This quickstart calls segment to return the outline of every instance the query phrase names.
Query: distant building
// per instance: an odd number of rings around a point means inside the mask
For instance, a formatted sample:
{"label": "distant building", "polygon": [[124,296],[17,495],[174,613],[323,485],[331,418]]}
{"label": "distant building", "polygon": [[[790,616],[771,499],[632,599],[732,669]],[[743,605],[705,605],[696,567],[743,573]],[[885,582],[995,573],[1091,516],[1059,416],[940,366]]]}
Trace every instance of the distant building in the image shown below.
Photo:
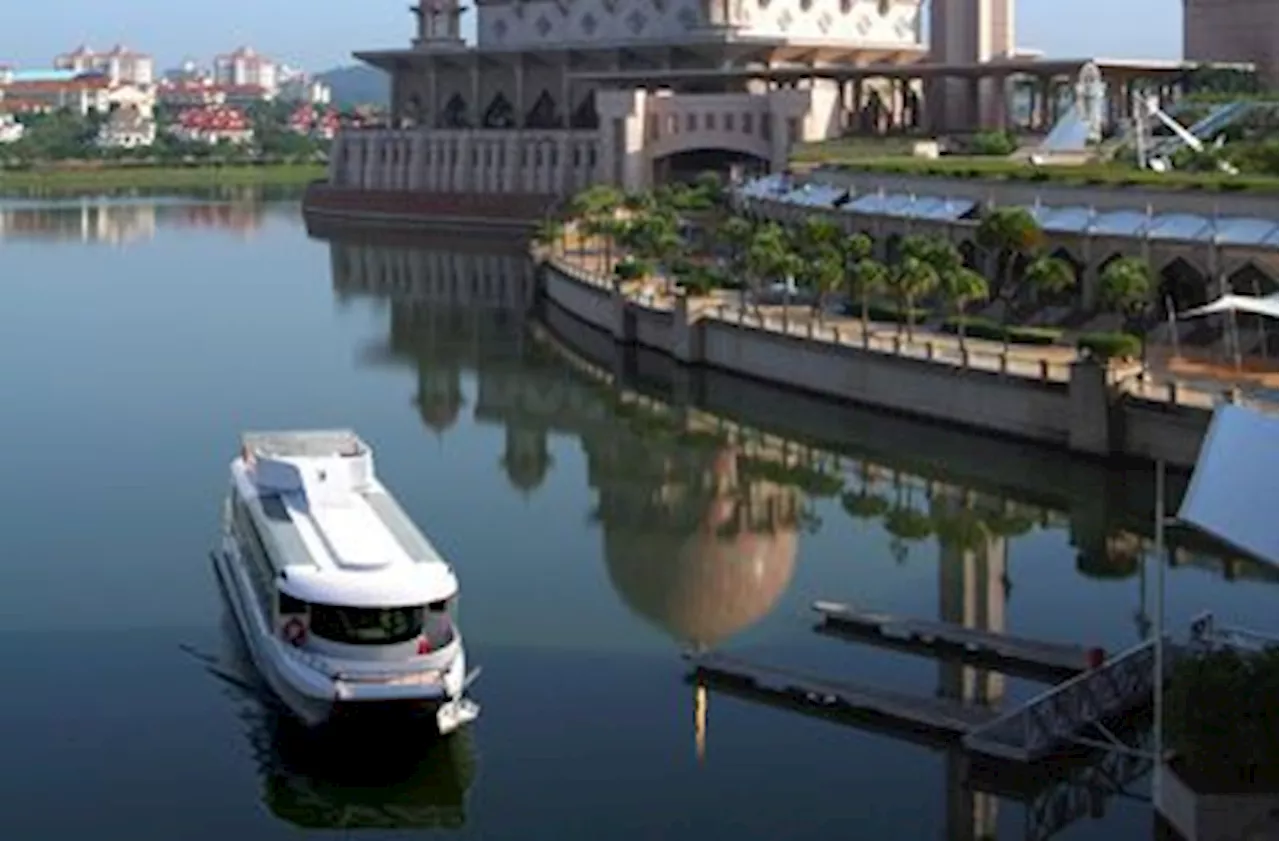
{"label": "distant building", "polygon": [[246,107],[257,103],[273,101],[276,97],[276,89],[255,84],[237,85],[221,84],[216,87],[222,92],[225,102],[229,105],[240,107]]}
{"label": "distant building", "polygon": [[157,100],[157,85],[120,84],[108,90],[106,94],[108,106],[111,110],[126,109],[132,109],[138,112],[146,119],[152,119],[154,115],[154,110]]}
{"label": "distant building", "polygon": [[283,101],[306,103],[317,105],[328,105],[332,100],[332,90],[329,85],[302,72],[288,68],[281,68],[278,98]]}
{"label": "distant building", "polygon": [[150,147],[154,143],[156,136],[156,125],[149,115],[145,115],[137,108],[130,105],[113,110],[105,123],[101,126],[96,143],[103,148],[125,149]]}
{"label": "distant building", "polygon": [[259,87],[265,89],[274,97],[278,87],[278,69],[276,64],[268,58],[260,55],[250,47],[241,47],[229,53],[217,56],[214,61],[213,76],[217,84],[235,88],[248,87]]}
{"label": "distant building", "polygon": [[[10,114],[0,110],[0,144],[6,144],[15,142],[21,139],[25,132],[25,128],[22,124],[17,122],[14,117]],[[4,102],[0,99],[0,108],[4,108]]]}
{"label": "distant building", "polygon": [[106,74],[96,72],[86,73],[69,69],[51,70],[7,70],[0,82],[0,94],[6,101],[8,110],[31,114],[65,108],[84,116],[92,112],[106,113],[111,107],[109,92],[113,86]]}
{"label": "distant building", "polygon": [[243,144],[252,142],[254,134],[251,122],[241,109],[225,105],[186,109],[180,113],[176,121],[168,130],[176,139],[185,142],[215,145],[220,143]]}
{"label": "distant building", "polygon": [[199,66],[193,59],[187,58],[179,67],[165,71],[160,83],[205,82],[213,83],[213,72]]}
{"label": "distant building", "polygon": [[174,79],[167,77],[157,85],[157,101],[166,107],[177,109],[221,105],[225,103],[227,98],[225,90],[215,84],[209,78]]}
{"label": "distant building", "polygon": [[1237,62],[1254,64],[1264,85],[1274,91],[1277,86],[1277,56],[1280,33],[1280,5],[1274,0],[1184,0],[1183,38],[1184,60],[1200,62]]}
{"label": "distant building", "polygon": [[101,73],[109,79],[111,85],[128,84],[144,86],[154,84],[154,62],[151,56],[117,45],[107,52],[99,53],[82,45],[74,50],[56,57],[53,64],[56,69],[72,71],[79,74],[90,73]]}
{"label": "distant building", "polygon": [[329,107],[320,112],[314,105],[303,103],[298,106],[291,115],[288,122],[288,126],[291,132],[321,140],[332,140],[341,126],[340,116],[335,109]]}

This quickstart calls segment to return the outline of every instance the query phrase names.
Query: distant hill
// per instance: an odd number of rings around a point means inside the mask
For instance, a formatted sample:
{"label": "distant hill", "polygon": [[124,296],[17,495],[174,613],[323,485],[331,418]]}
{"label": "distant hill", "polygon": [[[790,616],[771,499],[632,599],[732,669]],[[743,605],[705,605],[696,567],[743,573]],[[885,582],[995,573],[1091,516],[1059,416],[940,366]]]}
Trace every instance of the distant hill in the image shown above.
{"label": "distant hill", "polygon": [[341,106],[351,106],[365,104],[388,106],[390,101],[390,80],[386,72],[361,64],[331,69],[318,74],[315,77],[331,86],[334,104]]}

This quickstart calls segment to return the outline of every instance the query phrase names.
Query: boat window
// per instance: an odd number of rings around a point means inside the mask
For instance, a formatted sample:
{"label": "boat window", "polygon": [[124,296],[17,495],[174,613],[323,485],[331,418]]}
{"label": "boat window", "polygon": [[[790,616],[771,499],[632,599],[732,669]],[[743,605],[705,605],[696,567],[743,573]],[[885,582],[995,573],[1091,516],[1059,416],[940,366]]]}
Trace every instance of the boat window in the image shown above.
{"label": "boat window", "polygon": [[318,637],[335,642],[352,645],[393,644],[412,640],[424,632],[424,611],[421,606],[384,609],[341,607],[313,604],[311,608],[310,630]]}
{"label": "boat window", "polygon": [[278,605],[280,615],[288,615],[305,614],[308,609],[308,604],[304,601],[298,599],[284,592],[280,592]]}
{"label": "boat window", "polygon": [[432,651],[442,648],[452,642],[455,637],[453,611],[453,600],[434,602],[428,605],[424,612],[423,633]]}

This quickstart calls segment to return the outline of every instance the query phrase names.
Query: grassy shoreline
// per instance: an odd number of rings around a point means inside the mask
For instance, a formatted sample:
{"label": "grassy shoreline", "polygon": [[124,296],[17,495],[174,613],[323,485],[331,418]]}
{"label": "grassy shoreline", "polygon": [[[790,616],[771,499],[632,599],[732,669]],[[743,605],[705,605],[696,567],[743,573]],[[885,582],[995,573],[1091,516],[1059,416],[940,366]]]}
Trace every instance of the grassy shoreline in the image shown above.
{"label": "grassy shoreline", "polygon": [[1088,164],[1038,167],[1001,157],[958,156],[929,159],[906,156],[865,157],[852,154],[845,156],[817,148],[800,149],[792,157],[792,165],[798,168],[826,166],[854,173],[1039,183],[1070,186],[1138,187],[1176,191],[1194,191],[1275,195],[1280,188],[1280,180],[1276,176],[1256,175],[1236,175],[1179,171],[1159,173],[1111,164]]}
{"label": "grassy shoreline", "polygon": [[173,189],[230,186],[303,186],[310,182],[324,177],[326,170],[324,164],[277,164],[255,165],[236,164],[220,165],[209,164],[196,166],[166,165],[80,168],[67,167],[23,170],[0,170],[0,194],[10,194],[89,190],[112,190],[138,188]]}

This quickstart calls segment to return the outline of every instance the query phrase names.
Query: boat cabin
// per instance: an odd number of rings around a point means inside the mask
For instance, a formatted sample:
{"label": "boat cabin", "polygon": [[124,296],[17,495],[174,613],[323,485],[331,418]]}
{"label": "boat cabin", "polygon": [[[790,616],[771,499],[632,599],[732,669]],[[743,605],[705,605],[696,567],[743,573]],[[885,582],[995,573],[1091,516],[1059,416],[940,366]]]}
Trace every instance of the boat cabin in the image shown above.
{"label": "boat cabin", "polygon": [[455,642],[454,608],[458,589],[457,577],[395,500],[376,479],[371,449],[351,431],[245,434],[240,457],[233,462],[228,519],[265,623],[288,644],[345,659],[380,659],[439,653]]}

